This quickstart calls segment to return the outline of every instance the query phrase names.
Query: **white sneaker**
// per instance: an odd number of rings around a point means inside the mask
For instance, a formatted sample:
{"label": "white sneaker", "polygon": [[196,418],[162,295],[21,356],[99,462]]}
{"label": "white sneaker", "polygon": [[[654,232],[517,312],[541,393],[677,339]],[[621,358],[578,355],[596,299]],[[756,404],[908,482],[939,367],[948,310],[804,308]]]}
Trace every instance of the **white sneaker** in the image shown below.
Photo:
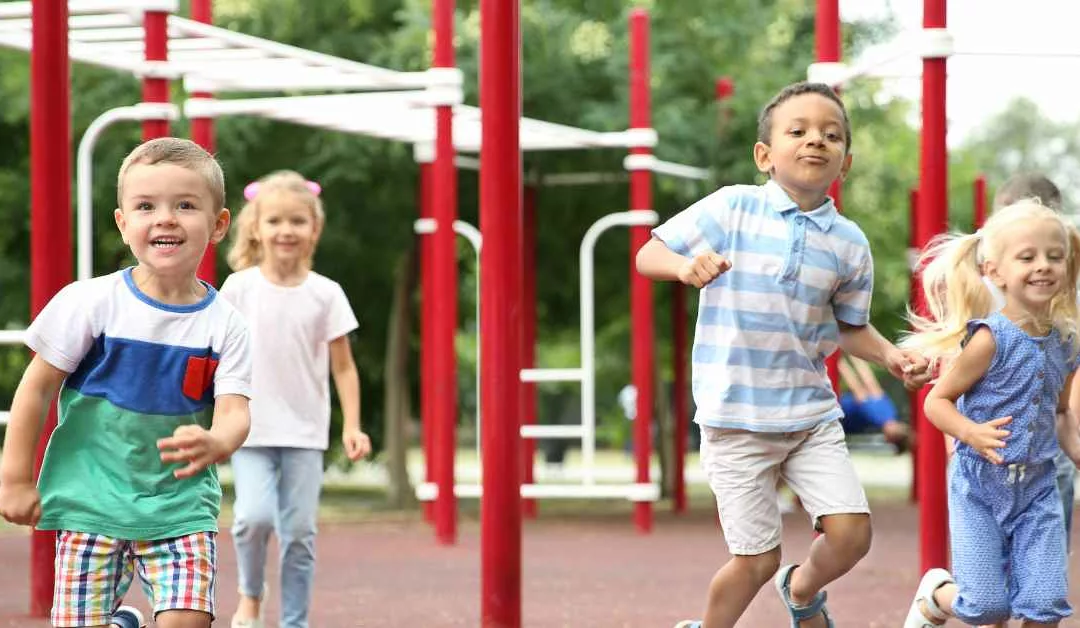
{"label": "white sneaker", "polygon": [[[950,573],[944,569],[936,568],[926,572],[921,580],[902,628],[937,628],[945,623],[949,619],[949,615],[938,606],[934,599],[934,592],[943,585],[954,582]],[[931,617],[927,618],[923,613],[920,607],[920,601],[924,604]]]}
{"label": "white sneaker", "polygon": [[231,621],[230,628],[264,628],[264,624],[262,620],[257,618],[253,619],[239,619],[234,616]]}

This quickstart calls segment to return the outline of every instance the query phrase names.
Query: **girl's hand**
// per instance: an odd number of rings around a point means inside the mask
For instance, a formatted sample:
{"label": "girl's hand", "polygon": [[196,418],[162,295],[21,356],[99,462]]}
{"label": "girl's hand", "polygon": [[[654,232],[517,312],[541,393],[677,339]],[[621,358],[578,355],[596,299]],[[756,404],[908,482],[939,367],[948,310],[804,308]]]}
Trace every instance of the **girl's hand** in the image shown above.
{"label": "girl's hand", "polygon": [[41,516],[40,494],[35,484],[31,483],[17,483],[7,482],[0,485],[0,516],[13,524],[35,526]]}
{"label": "girl's hand", "polygon": [[680,282],[698,288],[702,288],[731,268],[731,263],[721,255],[714,253],[704,253],[687,260],[679,270],[677,275]]}
{"label": "girl's hand", "polygon": [[1001,427],[1011,422],[1012,416],[998,418],[984,423],[973,423],[968,429],[961,440],[974,449],[982,456],[992,463],[1001,464],[1005,461],[998,451],[1006,446],[1005,440],[1011,433]]}
{"label": "girl's hand", "polygon": [[354,462],[368,455],[371,450],[371,444],[369,436],[358,428],[344,429],[342,436],[342,440],[346,454],[350,461]]}
{"label": "girl's hand", "polygon": [[228,456],[229,452],[226,446],[213,434],[201,426],[190,424],[180,426],[174,431],[173,436],[157,440],[157,445],[161,453],[161,461],[167,463],[189,463],[173,473],[176,478],[185,478],[193,476]]}

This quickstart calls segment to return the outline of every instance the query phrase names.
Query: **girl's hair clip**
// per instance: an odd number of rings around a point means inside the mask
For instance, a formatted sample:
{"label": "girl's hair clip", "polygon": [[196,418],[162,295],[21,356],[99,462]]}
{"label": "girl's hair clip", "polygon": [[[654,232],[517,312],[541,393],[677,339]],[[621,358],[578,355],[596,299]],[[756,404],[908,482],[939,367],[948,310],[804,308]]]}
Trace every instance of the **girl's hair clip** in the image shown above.
{"label": "girl's hair clip", "polygon": [[[258,194],[261,187],[261,181],[254,181],[245,186],[243,193],[246,201],[252,201]],[[305,185],[312,194],[318,197],[321,193],[321,186],[316,182],[308,180],[305,180]]]}

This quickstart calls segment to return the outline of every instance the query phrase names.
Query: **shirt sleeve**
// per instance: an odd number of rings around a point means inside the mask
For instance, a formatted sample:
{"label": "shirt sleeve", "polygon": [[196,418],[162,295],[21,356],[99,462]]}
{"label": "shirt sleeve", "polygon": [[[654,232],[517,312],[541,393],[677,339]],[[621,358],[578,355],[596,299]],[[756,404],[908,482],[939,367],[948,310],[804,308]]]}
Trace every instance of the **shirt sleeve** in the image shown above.
{"label": "shirt sleeve", "polygon": [[84,289],[86,284],[81,282],[68,285],[55,295],[37,316],[27,330],[25,341],[26,345],[48,363],[56,368],[68,373],[74,372],[93,344],[95,336],[91,318],[92,304],[88,302],[90,295],[86,295]]}
{"label": "shirt sleeve", "polygon": [[326,343],[346,335],[359,327],[358,322],[345,293],[340,284],[334,282],[329,307],[328,318],[326,328],[327,332]]}
{"label": "shirt sleeve", "polygon": [[220,355],[219,363],[214,376],[214,395],[235,394],[251,398],[252,363],[250,334],[247,324],[239,313],[234,311],[229,319],[224,343]]}
{"label": "shirt sleeve", "polygon": [[660,240],[673,252],[688,257],[710,252],[725,254],[728,247],[728,235],[733,204],[737,200],[730,188],[724,188],[700,200],[668,220],[652,231],[652,235]]}
{"label": "shirt sleeve", "polygon": [[870,319],[870,310],[873,288],[873,261],[868,247],[854,265],[852,271],[840,282],[832,299],[833,310],[836,320],[854,326],[864,326],[868,324]]}

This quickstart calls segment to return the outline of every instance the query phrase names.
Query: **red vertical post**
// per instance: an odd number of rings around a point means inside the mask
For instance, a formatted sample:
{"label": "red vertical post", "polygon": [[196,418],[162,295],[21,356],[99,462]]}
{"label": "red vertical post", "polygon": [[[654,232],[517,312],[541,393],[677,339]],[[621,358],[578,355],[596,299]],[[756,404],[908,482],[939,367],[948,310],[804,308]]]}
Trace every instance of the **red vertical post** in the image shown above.
{"label": "red vertical post", "polygon": [[[168,13],[160,11],[147,11],[144,16],[144,44],[145,60],[149,62],[163,62],[168,60],[168,42],[167,23]],[[151,71],[149,76],[143,77],[143,101],[150,103],[166,103],[170,101],[169,82],[167,78],[158,78],[154,76],[155,72]],[[145,120],[143,124],[143,141],[169,135],[169,120]]]}
{"label": "red vertical post", "polygon": [[[919,211],[917,244],[921,249],[935,235],[946,231],[948,198],[947,179],[948,157],[946,139],[946,53],[926,52],[923,59],[922,88],[922,137],[920,159]],[[947,566],[947,522],[945,476],[946,457],[943,438],[921,410],[927,389],[923,389],[918,405],[920,441],[918,459],[920,478],[920,549],[922,570]],[[923,34],[930,38],[933,31],[927,34],[926,29],[946,29],[946,0],[924,0]]]}
{"label": "red vertical post", "polygon": [[[31,282],[30,307],[32,316],[36,316],[56,293],[72,280],[71,193],[71,138],[68,43],[68,9],[66,0],[36,0],[32,5],[31,93]],[[47,617],[51,608],[54,579],[55,532],[33,530],[31,540],[29,576],[30,580],[30,616]],[[40,471],[45,447],[57,423],[56,406],[52,404],[36,454],[34,469],[35,481]]]}
{"label": "red vertical post", "polygon": [[522,160],[519,134],[521,109],[520,36],[520,0],[481,0],[481,32],[480,103],[483,111],[480,183],[480,219],[484,245],[481,254],[481,344],[483,425],[482,429],[483,489],[481,508],[481,621],[483,627],[520,628],[521,620],[522,509],[520,503],[521,470],[520,451],[520,368],[521,326],[519,280]]}
{"label": "red vertical post", "polygon": [[[425,463],[425,483],[435,483],[435,457],[433,431],[436,399],[433,350],[434,342],[435,303],[434,270],[432,251],[432,238],[428,235],[422,235],[419,242],[420,258],[421,305],[420,312],[421,339],[420,356],[420,396],[421,442]],[[420,178],[420,200],[419,217],[424,218],[434,218],[433,174],[432,155],[424,155],[419,164]],[[424,519],[429,522],[434,523],[434,502],[426,501],[423,505]]]}
{"label": "red vertical post", "polygon": [[[536,304],[536,242],[537,234],[536,207],[537,185],[525,186],[522,225],[523,238],[522,325],[523,344],[522,353],[522,368],[534,368],[536,364],[537,313]],[[522,424],[530,425],[537,423],[538,403],[536,383],[522,383],[523,407]],[[522,439],[523,478],[523,483],[528,484],[534,482],[535,441],[531,439]],[[537,516],[537,500],[531,499],[523,499],[524,517],[532,519]]]}
{"label": "red vertical post", "polygon": [[[918,418],[921,411],[921,396],[920,391],[912,391],[908,393],[909,399],[909,414],[911,418],[912,438],[911,454],[912,472],[912,481],[910,497],[911,502],[918,502],[920,478],[919,474],[918,453],[920,434],[920,422]],[[909,265],[913,263],[919,251],[917,244],[919,233],[918,221],[919,211],[919,195],[918,190],[913,188],[910,192],[910,220]],[[914,268],[911,268],[909,304],[915,311],[922,312],[920,282]]]}
{"label": "red vertical post", "polygon": [[[212,154],[216,152],[214,125],[213,118],[205,117],[191,118],[191,139]],[[214,244],[210,244],[199,265],[197,272],[198,277],[212,284],[216,284],[216,248]],[[194,21],[206,24],[212,24],[212,0],[191,0],[191,17]],[[192,92],[192,98],[212,98],[212,94],[205,92]]]}
{"label": "red vertical post", "polygon": [[[841,55],[841,26],[839,8],[839,0],[818,0],[815,24],[815,40],[817,63],[836,63],[840,61]],[[838,367],[839,351],[826,358],[826,369],[835,393],[839,396],[839,371]],[[838,211],[842,208],[842,185],[840,180],[835,180],[830,187],[829,194],[833,199]]]}
{"label": "red vertical post", "polygon": [[[456,238],[452,225],[457,218],[457,175],[453,137],[453,111],[451,105],[438,105],[436,109],[435,159],[433,167],[433,211],[437,227],[432,238],[433,277],[434,285],[433,374],[436,405],[433,414],[433,446],[435,450],[435,482],[438,488],[434,509],[437,542],[447,545],[456,544],[457,522],[454,469],[456,443],[457,397],[455,346],[454,342],[457,325],[457,271]],[[454,43],[454,0],[433,0],[434,44],[433,67],[453,68],[455,63]]]}
{"label": "red vertical post", "polygon": [[[651,281],[635,270],[634,259],[636,252],[651,238],[648,226],[632,226],[630,230],[630,259],[632,338],[632,380],[637,392],[637,410],[634,425],[634,437],[637,483],[650,483],[651,434],[654,402],[654,379],[653,375],[654,349],[654,325]],[[651,128],[649,13],[643,9],[635,9],[630,17],[630,128]],[[630,172],[630,210],[652,209],[652,173],[644,168]],[[634,521],[639,532],[648,533],[652,527],[652,503],[643,501],[635,503]],[[638,147],[630,150],[630,154],[650,154],[650,148]]]}
{"label": "red vertical post", "polygon": [[987,196],[986,179],[984,175],[980,174],[975,177],[973,184],[973,220],[975,229],[980,229],[985,223],[987,216]]}

